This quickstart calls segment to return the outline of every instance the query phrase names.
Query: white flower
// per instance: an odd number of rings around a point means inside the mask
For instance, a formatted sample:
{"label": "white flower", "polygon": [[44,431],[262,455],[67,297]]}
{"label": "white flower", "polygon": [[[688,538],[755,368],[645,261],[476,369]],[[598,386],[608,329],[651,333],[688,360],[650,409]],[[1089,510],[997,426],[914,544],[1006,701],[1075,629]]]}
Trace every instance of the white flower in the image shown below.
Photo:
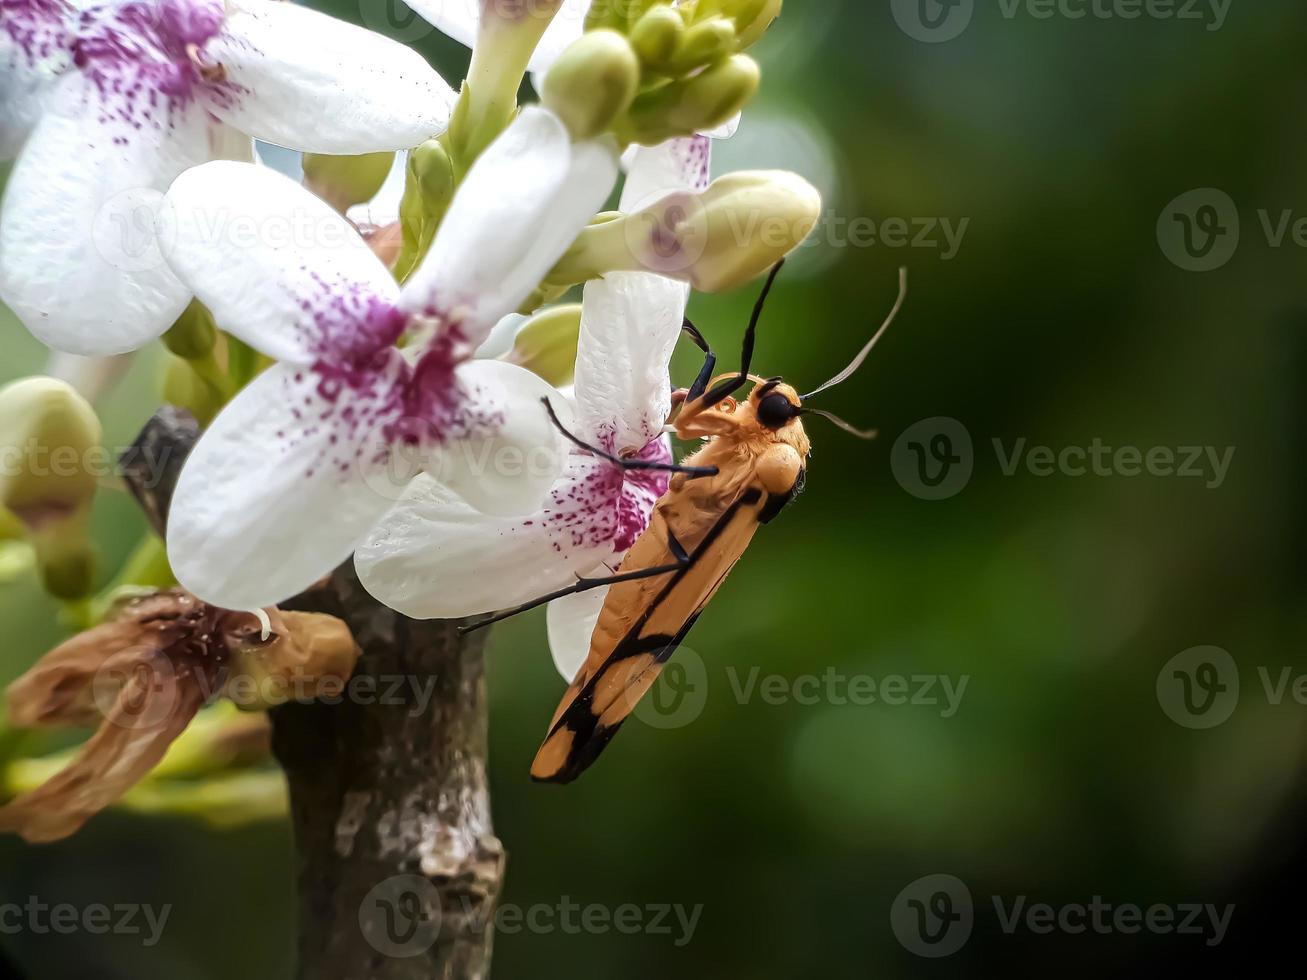
{"label": "white flower", "polygon": [[0,213],[0,295],[37,337],[54,348],[87,355],[127,352],[162,334],[189,302],[189,294],[161,259],[152,226],[160,195],[183,169],[215,158],[251,159],[251,136],[308,151],[343,154],[404,148],[445,130],[455,94],[418,54],[394,41],[296,5],[265,0],[4,0],[0,32],[0,152],[18,156]]}
{"label": "white flower", "polygon": [[[414,618],[459,618],[518,605],[572,584],[578,576],[609,575],[648,524],[653,506],[668,486],[666,473],[623,469],[577,448],[540,511],[525,517],[498,517],[480,513],[429,476],[416,479],[357,551],[355,561],[363,585],[380,601]],[[586,285],[575,381],[575,436],[613,455],[662,463],[673,460],[663,429],[670,409],[669,361],[682,327],[690,287],[652,273],[624,271]],[[658,191],[702,190],[708,182],[709,139],[697,136],[638,153],[623,192],[623,207],[631,207]],[[550,603],[550,643],[560,670],[569,681],[584,659],[605,591],[599,590]]]}
{"label": "white flower", "polygon": [[[456,194],[427,257],[402,289],[344,219],[307,191],[266,167],[224,162],[209,163],[180,176],[167,196],[176,214],[176,242],[168,257],[178,275],[213,313],[218,326],[280,361],[239,394],[206,432],[182,472],[168,524],[169,557],[182,585],[216,606],[241,609],[269,605],[302,591],[341,563],[392,504],[413,474],[392,472],[398,455],[421,452],[421,462],[477,509],[523,514],[537,506],[563,466],[567,451],[540,402],[554,390],[532,373],[508,363],[470,358],[495,325],[521,305],[606,198],[617,177],[616,153],[607,142],[572,144],[563,123],[546,110],[528,107],[475,164]],[[410,340],[402,353],[394,344],[403,334]]]}

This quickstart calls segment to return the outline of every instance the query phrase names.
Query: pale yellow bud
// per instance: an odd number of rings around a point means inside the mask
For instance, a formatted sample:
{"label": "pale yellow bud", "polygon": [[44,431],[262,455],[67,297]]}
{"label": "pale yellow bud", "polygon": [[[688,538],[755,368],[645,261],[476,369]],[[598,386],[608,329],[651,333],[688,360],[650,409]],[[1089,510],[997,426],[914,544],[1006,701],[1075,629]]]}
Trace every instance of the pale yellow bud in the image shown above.
{"label": "pale yellow bud", "polygon": [[0,389],[0,503],[31,529],[55,517],[65,516],[88,505],[96,491],[96,475],[88,457],[98,452],[102,435],[100,423],[91,405],[70,385],[52,378],[34,377],[16,381]]}
{"label": "pale yellow bud", "polygon": [[311,191],[342,213],[350,207],[370,201],[380,190],[392,166],[394,155],[391,151],[367,154],[344,156],[321,154],[305,154],[303,158],[304,182]]}
{"label": "pale yellow bud", "polygon": [[588,32],[570,46],[550,69],[543,84],[542,100],[566,125],[574,140],[580,141],[595,137],[607,130],[615,118],[627,110],[635,96],[640,82],[640,67],[637,57],[625,37],[613,30],[602,29]]}
{"label": "pale yellow bud", "polygon": [[782,171],[754,171],[729,174],[715,181],[702,194],[674,193],[627,217],[588,227],[548,278],[555,285],[585,281],[613,271],[649,271],[688,282],[702,292],[720,292],[741,286],[759,276],[804,242],[820,218],[821,197],[814,187],[798,175]]}
{"label": "pale yellow bud", "polygon": [[581,304],[568,304],[548,308],[528,321],[519,331],[512,348],[502,359],[528,369],[556,387],[562,387],[572,383],[574,375],[581,320]]}
{"label": "pale yellow bud", "polygon": [[631,45],[644,63],[655,69],[663,67],[669,63],[679,47],[686,29],[684,19],[668,6],[656,6],[645,13],[633,26],[630,33]]}
{"label": "pale yellow bud", "polygon": [[761,81],[760,69],[755,61],[746,55],[736,55],[721,61],[696,75],[669,83],[642,95],[635,100],[620,129],[623,136],[642,145],[656,145],[670,139],[690,135],[720,126],[738,114],[756,93]]}

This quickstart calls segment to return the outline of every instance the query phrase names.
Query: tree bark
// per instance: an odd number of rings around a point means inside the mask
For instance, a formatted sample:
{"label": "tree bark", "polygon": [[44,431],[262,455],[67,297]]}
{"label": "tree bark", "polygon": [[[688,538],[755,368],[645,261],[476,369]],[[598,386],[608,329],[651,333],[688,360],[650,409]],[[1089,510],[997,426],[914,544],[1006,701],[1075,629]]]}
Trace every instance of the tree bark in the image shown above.
{"label": "tree bark", "polygon": [[[503,878],[505,854],[492,829],[487,774],[487,714],[482,633],[462,637],[454,623],[413,621],[381,605],[365,593],[348,562],[331,577],[282,607],[336,615],[349,625],[363,652],[343,696],[330,703],[289,704],[272,711],[274,753],[287,775],[297,856],[299,913],[298,978],[304,980],[477,980],[489,974],[495,909]],[[126,466],[125,478],[158,531],[162,531],[176,474],[198,435],[192,419],[173,410],[161,410],[147,425],[132,450],[165,461],[165,474],[147,485]]]}

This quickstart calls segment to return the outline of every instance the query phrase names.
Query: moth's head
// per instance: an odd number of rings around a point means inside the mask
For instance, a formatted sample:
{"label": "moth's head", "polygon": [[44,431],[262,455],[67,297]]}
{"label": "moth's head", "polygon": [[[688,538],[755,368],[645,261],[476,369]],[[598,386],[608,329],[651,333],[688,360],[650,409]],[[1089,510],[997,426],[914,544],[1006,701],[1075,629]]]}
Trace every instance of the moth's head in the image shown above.
{"label": "moth's head", "polygon": [[755,386],[740,408],[741,419],[756,437],[791,444],[805,457],[811,448],[800,417],[804,412],[799,391],[779,378],[762,379],[754,377]]}
{"label": "moth's head", "polygon": [[797,390],[779,378],[771,378],[757,382],[747,400],[747,404],[752,410],[754,417],[761,428],[774,432],[778,432],[790,426],[802,424],[797,421],[803,412],[801,398]]}

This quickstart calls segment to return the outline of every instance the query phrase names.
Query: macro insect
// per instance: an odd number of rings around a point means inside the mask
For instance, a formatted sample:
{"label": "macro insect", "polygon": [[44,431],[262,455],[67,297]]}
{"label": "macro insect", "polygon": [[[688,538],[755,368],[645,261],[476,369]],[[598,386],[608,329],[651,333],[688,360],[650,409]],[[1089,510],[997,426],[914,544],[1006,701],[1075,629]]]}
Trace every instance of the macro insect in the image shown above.
{"label": "macro insect", "polygon": [[[901,270],[897,302],[878,331],[844,370],[804,396],[779,377],[763,378],[751,373],[756,331],[781,263],[770,272],[745,333],[740,371],[714,377],[717,357],[688,318],[683,330],[706,355],[702,370],[689,389],[675,392],[668,429],[685,441],[705,440],[701,448],[679,464],[657,464],[620,458],[586,444],[563,428],[547,398],[544,405],[562,433],[580,447],[621,467],[665,470],[673,473],[667,492],[656,502],[648,527],[629,550],[618,574],[602,579],[581,579],[570,587],[490,617],[468,628],[476,630],[562,597],[609,586],[592,638],[588,658],[562,699],[531,768],[537,781],[570,783],[595,761],[661,672],[762,525],[770,522],[803,490],[810,444],[800,417],[818,414],[860,438],[873,438],[834,415],[808,406],[809,400],[848,379],[857,370],[897,316],[906,296],[906,270]],[[742,401],[733,396],[748,383],[755,385]]]}

